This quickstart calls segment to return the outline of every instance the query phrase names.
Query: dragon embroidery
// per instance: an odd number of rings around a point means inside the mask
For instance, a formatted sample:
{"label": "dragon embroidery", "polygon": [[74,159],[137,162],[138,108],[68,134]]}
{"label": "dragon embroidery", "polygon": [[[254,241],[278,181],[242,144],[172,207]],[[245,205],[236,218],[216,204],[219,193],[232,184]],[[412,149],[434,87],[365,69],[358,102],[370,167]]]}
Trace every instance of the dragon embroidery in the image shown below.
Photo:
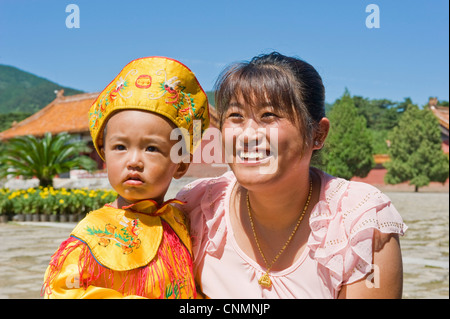
{"label": "dragon embroidery", "polygon": [[195,105],[189,93],[184,92],[185,87],[180,85],[180,80],[175,76],[164,82],[160,84],[161,90],[167,92],[169,95],[166,97],[165,102],[174,106],[178,110],[178,114],[184,117],[188,123],[192,118],[192,114],[195,109]]}
{"label": "dragon embroidery", "polygon": [[129,254],[133,252],[133,249],[137,249],[141,246],[141,241],[138,237],[140,228],[138,219],[131,220],[123,216],[122,220],[119,224],[123,226],[119,231],[116,226],[112,225],[109,223],[105,225],[104,229],[86,226],[86,230],[89,235],[95,236],[99,238],[98,245],[105,247],[107,247],[111,242],[115,242],[115,245],[123,249],[122,250],[123,254]]}

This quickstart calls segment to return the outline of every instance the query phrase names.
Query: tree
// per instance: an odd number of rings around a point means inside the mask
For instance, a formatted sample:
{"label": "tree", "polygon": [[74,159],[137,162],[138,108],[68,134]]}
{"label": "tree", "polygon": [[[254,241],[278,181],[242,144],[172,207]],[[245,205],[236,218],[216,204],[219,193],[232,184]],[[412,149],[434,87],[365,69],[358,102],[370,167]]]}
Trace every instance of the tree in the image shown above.
{"label": "tree", "polygon": [[390,161],[385,164],[388,171],[385,177],[385,181],[390,184],[396,184],[408,181],[410,185],[415,185],[415,191],[418,192],[419,188],[427,185],[432,181],[445,182],[449,175],[449,158],[444,153],[441,147],[441,138],[438,120],[436,118],[429,109],[419,109],[416,105],[410,104],[402,115],[398,124],[391,133],[390,137],[391,145],[389,149]]}
{"label": "tree", "polygon": [[89,151],[89,148],[84,141],[73,141],[73,137],[67,133],[63,133],[53,136],[48,132],[41,140],[31,135],[18,137],[10,139],[4,146],[4,150],[0,158],[0,178],[11,176],[22,176],[26,178],[30,178],[35,177],[39,179],[39,184],[44,187],[53,185],[53,177],[57,175],[77,168],[86,169],[92,172],[96,167],[96,162],[87,156],[80,155],[80,153]]}
{"label": "tree", "polygon": [[31,113],[16,112],[12,112],[10,113],[6,113],[1,115],[0,118],[0,132],[1,132],[10,128],[11,128],[14,122],[19,122],[32,115]]}
{"label": "tree", "polygon": [[324,164],[324,168],[329,174],[349,179],[354,176],[365,177],[374,166],[373,154],[371,139],[371,135],[366,126],[366,121],[364,117],[358,115],[358,111],[347,89],[341,99],[335,103],[328,115],[331,124],[330,130],[322,156],[322,160]]}

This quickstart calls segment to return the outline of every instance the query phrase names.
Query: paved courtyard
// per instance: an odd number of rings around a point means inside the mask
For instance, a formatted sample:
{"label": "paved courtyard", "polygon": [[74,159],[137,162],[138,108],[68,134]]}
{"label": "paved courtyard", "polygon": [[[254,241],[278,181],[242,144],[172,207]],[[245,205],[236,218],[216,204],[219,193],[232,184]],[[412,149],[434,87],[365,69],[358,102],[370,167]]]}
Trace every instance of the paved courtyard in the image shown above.
{"label": "paved courtyard", "polygon": [[[406,234],[401,240],[404,263],[404,298],[449,298],[449,192],[433,193],[423,193],[393,192],[388,194],[402,215],[409,228]],[[0,224],[0,298],[40,298],[40,291],[44,274],[50,258],[62,241],[69,235],[75,224],[57,223],[28,222],[22,223],[10,222],[6,224]]]}

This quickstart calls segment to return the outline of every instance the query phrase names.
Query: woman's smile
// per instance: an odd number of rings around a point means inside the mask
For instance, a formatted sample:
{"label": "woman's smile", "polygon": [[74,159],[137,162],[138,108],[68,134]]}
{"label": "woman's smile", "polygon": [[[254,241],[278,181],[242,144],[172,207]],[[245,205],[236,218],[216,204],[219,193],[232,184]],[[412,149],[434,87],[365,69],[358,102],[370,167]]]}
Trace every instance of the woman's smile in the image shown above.
{"label": "woman's smile", "polygon": [[243,163],[247,164],[248,163],[263,164],[269,161],[273,156],[270,151],[265,151],[267,150],[261,151],[262,150],[253,151],[249,151],[239,150],[236,152],[237,158],[237,163]]}

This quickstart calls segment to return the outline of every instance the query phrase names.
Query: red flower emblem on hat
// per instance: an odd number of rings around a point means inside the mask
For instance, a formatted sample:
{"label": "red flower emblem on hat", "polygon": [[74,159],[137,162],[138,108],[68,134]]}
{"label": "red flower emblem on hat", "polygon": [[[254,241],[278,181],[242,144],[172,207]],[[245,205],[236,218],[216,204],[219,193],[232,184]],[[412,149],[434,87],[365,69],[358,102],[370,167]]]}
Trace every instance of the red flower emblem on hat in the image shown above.
{"label": "red flower emblem on hat", "polygon": [[138,88],[146,89],[150,87],[152,83],[152,79],[150,75],[142,74],[137,78],[135,82],[135,86]]}

